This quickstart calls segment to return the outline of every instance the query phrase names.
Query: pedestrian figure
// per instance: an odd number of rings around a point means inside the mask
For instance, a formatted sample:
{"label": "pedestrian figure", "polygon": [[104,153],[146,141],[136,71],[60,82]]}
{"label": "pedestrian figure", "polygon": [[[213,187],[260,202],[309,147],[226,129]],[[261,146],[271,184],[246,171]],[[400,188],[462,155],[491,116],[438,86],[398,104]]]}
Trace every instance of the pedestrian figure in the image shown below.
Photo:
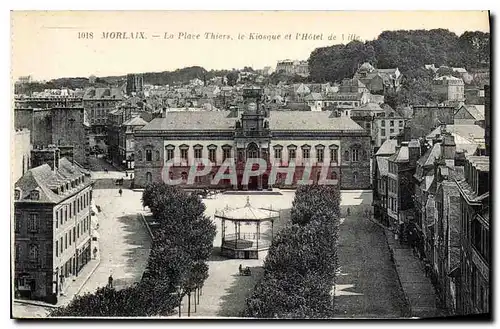
{"label": "pedestrian figure", "polygon": [[128,172],[126,170],[125,175],[125,177],[128,177]]}
{"label": "pedestrian figure", "polygon": [[94,259],[96,259],[97,253],[98,249],[97,251],[97,247],[94,247],[93,251]]}
{"label": "pedestrian figure", "polygon": [[425,273],[428,278],[430,275],[430,267],[429,263],[426,263],[425,266]]}
{"label": "pedestrian figure", "polygon": [[113,288],[113,278],[111,274],[108,279],[108,286],[109,288]]}
{"label": "pedestrian figure", "polygon": [[347,215],[350,216],[350,208],[347,208]]}
{"label": "pedestrian figure", "polygon": [[120,198],[122,196],[122,192],[123,194],[121,187],[118,192],[119,192]]}

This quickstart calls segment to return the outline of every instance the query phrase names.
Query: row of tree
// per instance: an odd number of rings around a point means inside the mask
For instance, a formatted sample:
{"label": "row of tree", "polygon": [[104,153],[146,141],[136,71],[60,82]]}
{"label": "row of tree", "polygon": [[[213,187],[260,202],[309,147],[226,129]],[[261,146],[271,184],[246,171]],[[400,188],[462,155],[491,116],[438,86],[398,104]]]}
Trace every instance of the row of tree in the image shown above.
{"label": "row of tree", "polygon": [[338,225],[340,214],[340,195],[337,186],[315,185],[302,186],[297,189],[291,212],[291,223],[278,233],[271,246],[264,263],[264,272],[263,277],[247,300],[246,308],[242,315],[246,317],[267,318],[328,318],[334,315],[334,306],[332,293],[335,282],[335,276],[337,265],[337,253]]}
{"label": "row of tree", "polygon": [[216,230],[216,226],[210,219],[204,215],[205,207],[198,197],[188,194],[177,187],[167,185],[163,183],[154,183],[147,186],[143,193],[143,205],[149,207],[155,219],[159,224],[158,228],[154,230],[152,247],[150,253],[146,270],[140,282],[134,286],[125,289],[117,290],[109,286],[98,289],[95,293],[76,297],[69,305],[63,308],[56,309],[50,316],[66,316],[77,317],[84,316],[105,317],[145,316],[170,315],[179,304],[184,295],[189,295],[190,302],[192,293],[199,297],[199,291],[208,276],[208,266],[206,262],[211,254]]}
{"label": "row of tree", "polygon": [[490,34],[478,31],[468,31],[459,36],[445,29],[434,29],[432,30],[410,30],[384,31],[374,40],[363,42],[357,40],[344,45],[342,44],[318,48],[311,53],[309,60],[310,80],[318,82],[329,82],[340,81],[345,78],[351,78],[361,64],[368,62],[379,68],[398,68],[405,75],[428,64],[434,64],[438,67],[443,65],[455,67],[464,67],[469,70],[479,68],[488,68],[490,61]]}

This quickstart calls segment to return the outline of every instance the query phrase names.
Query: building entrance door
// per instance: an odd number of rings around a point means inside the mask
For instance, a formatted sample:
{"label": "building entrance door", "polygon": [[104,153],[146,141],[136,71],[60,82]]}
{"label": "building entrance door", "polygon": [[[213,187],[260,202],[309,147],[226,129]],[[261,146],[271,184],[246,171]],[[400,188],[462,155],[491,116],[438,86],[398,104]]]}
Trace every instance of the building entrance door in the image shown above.
{"label": "building entrance door", "polygon": [[248,189],[251,190],[257,190],[258,188],[258,177],[256,176],[251,176],[250,178],[249,176]]}

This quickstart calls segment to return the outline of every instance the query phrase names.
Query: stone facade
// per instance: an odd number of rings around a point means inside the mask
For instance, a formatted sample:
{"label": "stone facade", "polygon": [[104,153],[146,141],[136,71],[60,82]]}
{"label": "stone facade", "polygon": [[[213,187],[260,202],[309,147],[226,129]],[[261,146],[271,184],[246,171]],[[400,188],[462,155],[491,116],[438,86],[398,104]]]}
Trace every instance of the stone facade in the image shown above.
{"label": "stone facade", "polygon": [[14,193],[14,218],[15,236],[14,243],[15,273],[14,278],[15,294],[19,297],[56,302],[58,293],[64,290],[66,280],[77,274],[90,259],[91,249],[90,226],[90,206],[92,198],[92,183],[81,168],[73,165],[64,158],[59,161],[48,161],[53,165],[45,164],[31,169],[16,182]]}
{"label": "stone facade", "polygon": [[465,97],[464,82],[462,79],[451,76],[443,76],[433,80],[432,87],[433,93],[438,97],[440,101],[465,101]]}
{"label": "stone facade", "polygon": [[[207,188],[262,189],[269,188],[269,181],[273,166],[289,167],[292,161],[295,165],[294,176],[291,184],[287,184],[284,175],[279,175],[274,186],[295,188],[301,178],[309,163],[312,167],[309,179],[318,183],[320,172],[328,167],[325,179],[337,179],[342,189],[369,189],[371,184],[370,179],[370,135],[362,128],[348,117],[339,118],[328,112],[278,112],[268,113],[259,109],[259,96],[250,91],[245,97],[246,111],[240,115],[236,112],[165,113],[165,118],[156,119],[142,129],[135,132],[135,166],[134,185],[141,188],[151,182],[160,181],[167,175],[172,179],[185,178],[197,158],[209,159],[212,164],[212,171],[203,177],[198,178],[193,184],[184,184],[189,188]],[[234,159],[236,169],[237,183],[233,186],[229,180],[219,182],[218,186],[211,184],[212,179],[226,158]],[[255,158],[264,159],[268,167],[258,177],[249,179],[248,185],[242,178],[247,160]],[[168,170],[164,168],[168,160],[173,160],[173,165]]]}
{"label": "stone facade", "polygon": [[15,110],[15,129],[26,129],[30,130],[30,137],[33,148],[43,148],[52,144],[64,147],[73,147],[73,159],[80,164],[85,165],[87,161],[88,151],[88,128],[85,122],[85,116],[84,109],[80,107],[55,107],[48,109],[36,109],[30,108],[24,109],[20,108]]}
{"label": "stone facade", "polygon": [[457,310],[459,314],[487,313],[491,311],[490,307],[491,299],[489,277],[491,270],[491,234],[489,224],[489,206],[491,201],[489,197],[491,176],[489,174],[490,164],[488,156],[468,156],[464,168],[464,179],[457,180],[461,198],[460,259],[460,283],[457,295]]}
{"label": "stone facade", "polygon": [[13,162],[12,175],[12,179],[15,183],[30,167],[31,158],[31,154],[30,131],[27,129],[23,129],[15,131],[14,139],[13,156],[12,160]]}

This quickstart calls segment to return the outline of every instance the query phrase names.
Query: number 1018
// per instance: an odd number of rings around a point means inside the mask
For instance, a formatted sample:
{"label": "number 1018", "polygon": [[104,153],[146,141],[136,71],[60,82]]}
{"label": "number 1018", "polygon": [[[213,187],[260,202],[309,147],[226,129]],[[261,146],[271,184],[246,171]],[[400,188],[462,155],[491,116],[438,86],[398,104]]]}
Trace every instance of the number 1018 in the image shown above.
{"label": "number 1018", "polygon": [[81,39],[93,39],[93,32],[78,32],[78,38]]}

